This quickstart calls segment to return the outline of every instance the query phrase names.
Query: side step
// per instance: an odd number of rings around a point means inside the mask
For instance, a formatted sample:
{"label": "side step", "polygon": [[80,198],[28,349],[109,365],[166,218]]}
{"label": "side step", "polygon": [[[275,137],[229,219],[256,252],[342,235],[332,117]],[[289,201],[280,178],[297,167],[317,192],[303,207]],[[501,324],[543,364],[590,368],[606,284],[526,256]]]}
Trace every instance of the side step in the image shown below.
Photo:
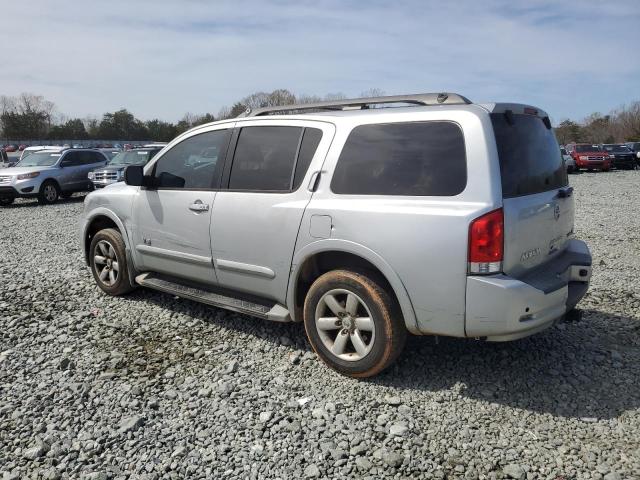
{"label": "side step", "polygon": [[135,280],[139,285],[209,305],[277,322],[291,322],[292,320],[286,307],[269,301],[262,303],[256,303],[256,301],[232,296],[226,290],[224,293],[192,284],[188,282],[151,272],[147,272],[137,276]]}

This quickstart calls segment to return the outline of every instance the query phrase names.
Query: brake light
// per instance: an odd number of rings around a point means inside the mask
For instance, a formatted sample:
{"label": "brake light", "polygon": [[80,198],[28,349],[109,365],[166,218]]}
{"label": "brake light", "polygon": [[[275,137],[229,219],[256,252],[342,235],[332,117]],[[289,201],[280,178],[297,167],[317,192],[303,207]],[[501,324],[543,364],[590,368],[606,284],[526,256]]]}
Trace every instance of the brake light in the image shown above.
{"label": "brake light", "polygon": [[469,230],[468,263],[469,274],[487,274],[501,272],[502,266],[504,247],[504,220],[503,209],[501,208],[484,215],[474,220],[471,224]]}

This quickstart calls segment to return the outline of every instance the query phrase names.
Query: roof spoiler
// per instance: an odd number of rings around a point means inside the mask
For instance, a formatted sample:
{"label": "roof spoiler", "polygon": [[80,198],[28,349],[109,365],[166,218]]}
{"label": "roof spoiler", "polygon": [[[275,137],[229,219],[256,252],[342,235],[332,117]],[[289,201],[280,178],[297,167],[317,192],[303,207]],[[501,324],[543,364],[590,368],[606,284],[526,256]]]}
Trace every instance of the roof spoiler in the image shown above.
{"label": "roof spoiler", "polygon": [[282,112],[302,112],[306,110],[334,110],[357,109],[368,109],[370,105],[402,103],[425,106],[434,105],[448,105],[471,104],[470,100],[463,96],[455,93],[442,92],[440,93],[430,93],[406,95],[370,97],[327,101],[304,104],[296,104],[258,108],[253,111],[250,107],[237,118],[259,116]]}

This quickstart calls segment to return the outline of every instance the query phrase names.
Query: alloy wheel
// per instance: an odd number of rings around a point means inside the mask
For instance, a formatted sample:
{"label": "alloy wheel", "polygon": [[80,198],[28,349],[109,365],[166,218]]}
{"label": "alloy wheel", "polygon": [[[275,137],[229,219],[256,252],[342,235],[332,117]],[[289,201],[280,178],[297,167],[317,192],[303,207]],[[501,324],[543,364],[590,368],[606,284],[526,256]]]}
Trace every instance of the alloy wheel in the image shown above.
{"label": "alloy wheel", "polygon": [[345,289],[333,289],[323,295],[317,305],[315,313],[315,325],[323,345],[335,356],[343,360],[352,361],[362,360],[372,349],[375,338],[375,325],[369,309],[363,300],[353,292]]}
{"label": "alloy wheel", "polygon": [[119,273],[119,265],[115,249],[107,240],[100,240],[96,245],[94,252],[94,268],[98,276],[99,280],[107,286],[111,287],[117,282]]}

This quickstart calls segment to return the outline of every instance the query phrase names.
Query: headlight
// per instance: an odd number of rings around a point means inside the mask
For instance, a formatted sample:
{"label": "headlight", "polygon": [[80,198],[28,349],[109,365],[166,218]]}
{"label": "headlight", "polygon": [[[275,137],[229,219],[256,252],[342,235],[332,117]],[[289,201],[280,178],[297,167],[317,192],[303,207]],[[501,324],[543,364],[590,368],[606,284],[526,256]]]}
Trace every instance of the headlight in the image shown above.
{"label": "headlight", "polygon": [[95,179],[95,175],[94,172],[89,172],[88,174],[88,178],[89,180],[93,180]]}
{"label": "headlight", "polygon": [[579,159],[582,160],[588,160],[588,156],[579,156]]}
{"label": "headlight", "polygon": [[21,174],[17,176],[17,180],[23,180],[27,179],[34,178],[40,175],[40,172],[30,172],[32,173],[22,174]]}

